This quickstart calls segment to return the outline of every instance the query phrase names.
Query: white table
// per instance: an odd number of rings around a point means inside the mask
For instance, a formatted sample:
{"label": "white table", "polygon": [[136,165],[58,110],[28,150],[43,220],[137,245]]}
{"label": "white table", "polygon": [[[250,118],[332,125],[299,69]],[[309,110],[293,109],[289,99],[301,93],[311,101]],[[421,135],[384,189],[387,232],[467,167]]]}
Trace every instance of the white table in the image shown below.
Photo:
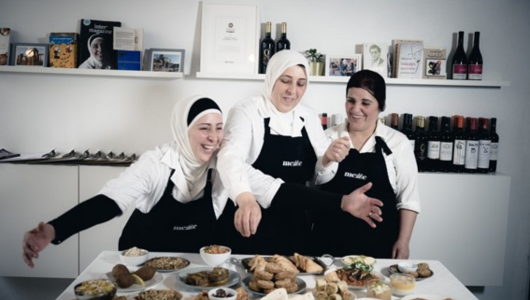
{"label": "white table", "polygon": [[[434,273],[434,276],[424,280],[416,282],[415,294],[433,294],[451,298],[455,300],[478,300],[443,264],[438,261],[429,260],[413,261],[414,262],[427,262]],[[118,251],[103,251],[66,289],[56,300],[75,300],[74,287],[76,284],[85,280],[102,278],[107,273],[111,271],[114,265],[121,263]],[[176,272],[163,273],[163,280],[151,288],[158,289],[178,289],[184,296],[183,300],[192,300],[200,292],[184,287],[177,279]],[[172,253],[154,252],[149,254],[149,258],[160,256],[178,256],[183,257],[189,260],[191,265],[186,268],[205,267],[198,253]],[[388,275],[387,267],[398,262],[397,260],[383,259],[378,259],[374,269],[384,275]],[[306,281],[307,287],[306,291],[311,291],[315,285],[315,276],[308,275],[299,277]],[[222,266],[237,271],[239,271],[234,264],[227,262]],[[365,297],[365,292],[361,290],[353,290],[358,298]],[[237,258],[250,257],[247,255],[232,255]],[[337,265],[330,268],[340,267],[341,262],[336,262]],[[240,271],[239,272],[242,278],[246,275]],[[393,300],[401,299],[394,296]]]}

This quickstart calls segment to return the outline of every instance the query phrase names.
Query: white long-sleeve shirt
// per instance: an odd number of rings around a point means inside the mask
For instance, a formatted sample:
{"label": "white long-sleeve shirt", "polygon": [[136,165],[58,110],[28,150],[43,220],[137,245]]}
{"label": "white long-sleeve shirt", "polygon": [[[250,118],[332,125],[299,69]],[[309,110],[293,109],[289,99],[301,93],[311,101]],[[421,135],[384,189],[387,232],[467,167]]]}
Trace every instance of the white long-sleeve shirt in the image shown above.
{"label": "white long-sleeve shirt", "polygon": [[[264,119],[270,117],[265,103],[266,99],[261,95],[235,105],[230,111],[224,129],[225,136],[218,157],[217,167],[223,183],[228,190],[229,196],[234,202],[238,195],[244,192],[249,192],[253,194],[261,205],[266,208],[270,206],[271,201],[283,182],[280,178],[274,178],[252,167],[253,163],[257,160],[263,146],[265,130],[264,125]],[[295,109],[295,118],[301,117],[310,141],[317,157],[316,172],[323,178],[339,165],[335,163],[325,169],[322,164],[322,158],[330,142],[326,137],[317,114],[309,107],[301,103]],[[271,124],[271,134],[278,135]]]}

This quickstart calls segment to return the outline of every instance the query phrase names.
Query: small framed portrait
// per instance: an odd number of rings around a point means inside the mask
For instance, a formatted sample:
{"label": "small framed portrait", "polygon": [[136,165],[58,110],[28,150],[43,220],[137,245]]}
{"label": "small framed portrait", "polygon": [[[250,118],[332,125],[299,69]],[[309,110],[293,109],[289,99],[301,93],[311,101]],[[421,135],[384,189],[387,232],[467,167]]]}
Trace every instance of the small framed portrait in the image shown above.
{"label": "small framed portrait", "polygon": [[11,48],[11,59],[10,64],[16,66],[33,66],[48,67],[48,44],[32,43],[12,43]]}
{"label": "small framed portrait", "polygon": [[360,54],[350,54],[346,55],[326,55],[326,76],[351,76],[356,72],[361,70],[362,62],[361,63],[362,55]]}
{"label": "small framed portrait", "polygon": [[184,61],[185,49],[150,49],[147,52],[148,57],[147,66],[147,70],[157,72],[184,72]]}

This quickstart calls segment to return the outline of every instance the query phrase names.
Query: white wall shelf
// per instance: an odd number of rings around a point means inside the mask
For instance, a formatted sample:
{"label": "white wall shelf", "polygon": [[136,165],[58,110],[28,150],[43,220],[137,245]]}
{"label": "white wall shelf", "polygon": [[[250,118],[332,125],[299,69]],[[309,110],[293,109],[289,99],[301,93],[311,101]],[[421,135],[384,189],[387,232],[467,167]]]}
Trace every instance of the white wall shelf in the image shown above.
{"label": "white wall shelf", "polygon": [[114,77],[127,77],[140,78],[163,79],[173,80],[175,79],[183,79],[183,73],[179,72],[162,72],[140,71],[114,70],[83,69],[54,68],[31,66],[0,66],[0,73],[15,73],[38,74],[63,75],[83,76]]}
{"label": "white wall shelf", "polygon": [[[456,80],[426,79],[411,79],[385,78],[387,85],[393,85],[400,86],[398,85],[434,86],[465,87],[499,88],[512,85],[509,81],[497,80],[484,80],[480,81],[464,80],[460,81]],[[212,73],[196,72],[196,78],[231,80],[265,80],[265,74],[253,74],[231,73]],[[310,76],[310,81],[320,83],[347,83],[350,77],[339,77],[317,76]]]}

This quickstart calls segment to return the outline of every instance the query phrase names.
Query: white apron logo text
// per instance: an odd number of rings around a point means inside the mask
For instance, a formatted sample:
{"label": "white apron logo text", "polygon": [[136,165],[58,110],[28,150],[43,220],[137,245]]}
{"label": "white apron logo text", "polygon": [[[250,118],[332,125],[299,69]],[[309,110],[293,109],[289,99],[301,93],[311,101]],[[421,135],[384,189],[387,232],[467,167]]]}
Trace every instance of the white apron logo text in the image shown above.
{"label": "white apron logo text", "polygon": [[283,166],[292,167],[301,167],[302,165],[302,161],[297,160],[295,161],[283,161]]}
{"label": "white apron logo text", "polygon": [[344,177],[347,177],[357,179],[366,180],[367,178],[367,176],[361,173],[355,173],[345,172],[344,175]]}
{"label": "white apron logo text", "polygon": [[175,231],[186,231],[193,230],[197,229],[197,224],[190,224],[192,225],[182,226],[174,226],[173,229]]}

